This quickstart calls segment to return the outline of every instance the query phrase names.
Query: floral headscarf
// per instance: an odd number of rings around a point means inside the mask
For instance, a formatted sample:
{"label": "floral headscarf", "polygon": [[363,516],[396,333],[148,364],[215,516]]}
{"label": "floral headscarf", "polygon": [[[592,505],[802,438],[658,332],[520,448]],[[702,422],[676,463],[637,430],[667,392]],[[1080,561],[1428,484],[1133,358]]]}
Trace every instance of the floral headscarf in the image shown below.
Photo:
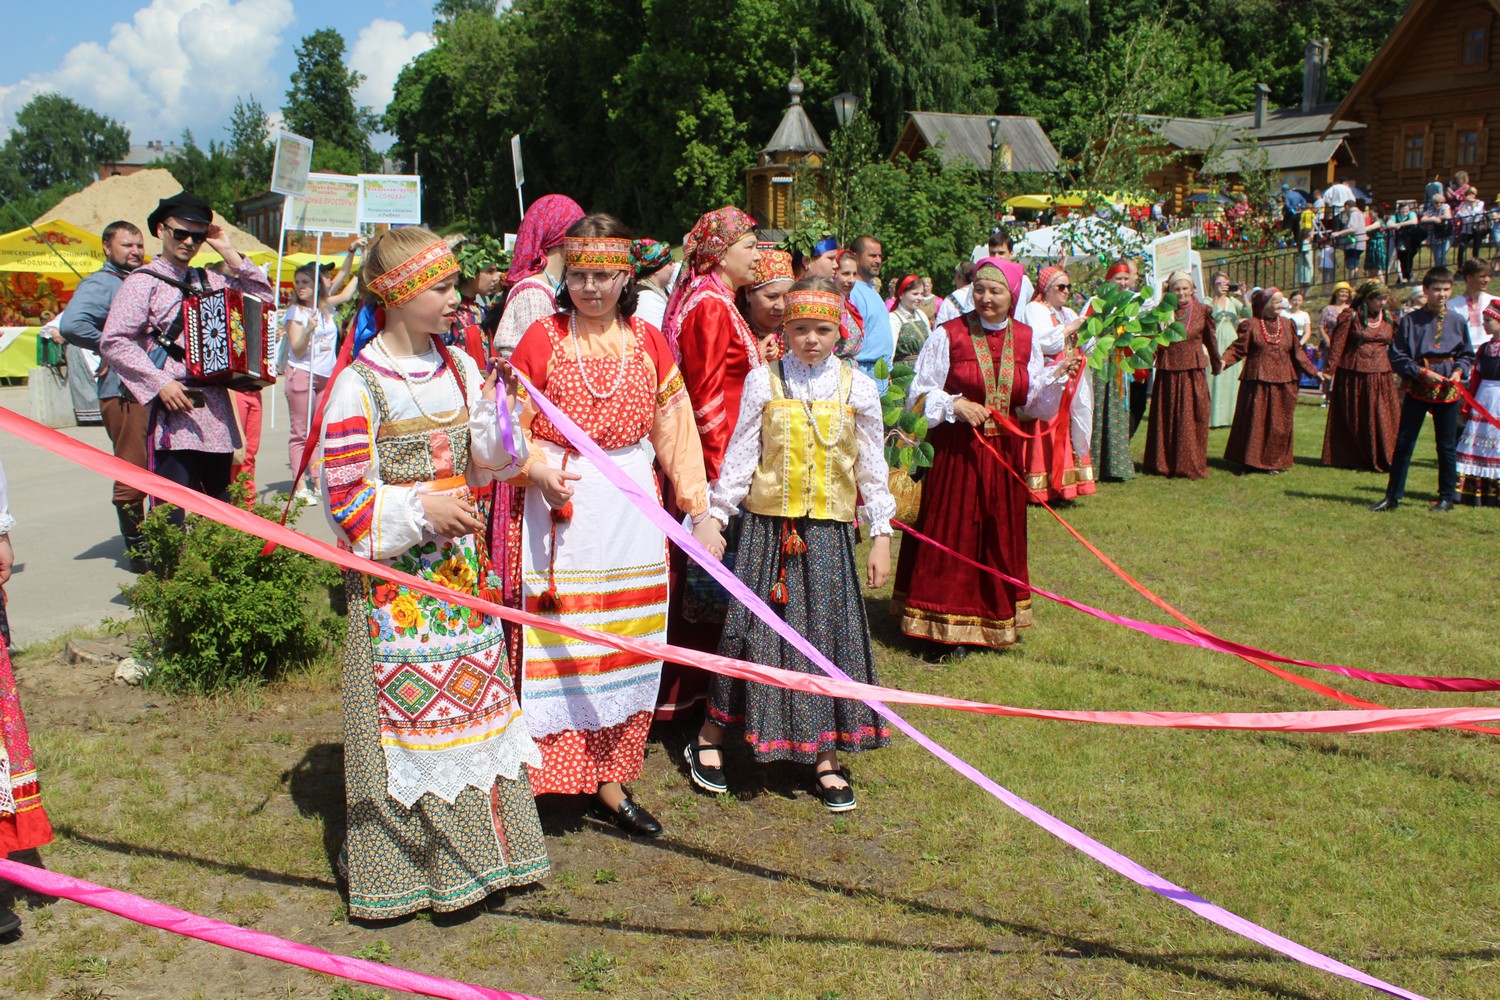
{"label": "floral headscarf", "polygon": [[539,198],[526,212],[519,227],[512,262],[504,280],[509,287],[545,269],[547,252],[561,245],[567,229],[586,214],[576,202],[567,196],[554,194]]}
{"label": "floral headscarf", "polygon": [[713,269],[722,259],[727,250],[755,229],[755,220],[737,207],[727,206],[702,215],[683,243],[683,273],[674,288],[663,319],[662,332],[676,361],[681,362],[681,351],[678,343],[682,323],[689,301],[700,293],[716,294],[731,304],[731,311],[736,315],[731,291]]}
{"label": "floral headscarf", "polygon": [[1039,272],[1034,294],[1034,301],[1043,301],[1046,291],[1056,279],[1069,277],[1062,268],[1052,265],[1048,265]]}
{"label": "floral headscarf", "polygon": [[635,262],[635,277],[641,278],[671,264],[673,259],[670,244],[664,243],[648,238],[642,238],[634,242],[632,251]]}

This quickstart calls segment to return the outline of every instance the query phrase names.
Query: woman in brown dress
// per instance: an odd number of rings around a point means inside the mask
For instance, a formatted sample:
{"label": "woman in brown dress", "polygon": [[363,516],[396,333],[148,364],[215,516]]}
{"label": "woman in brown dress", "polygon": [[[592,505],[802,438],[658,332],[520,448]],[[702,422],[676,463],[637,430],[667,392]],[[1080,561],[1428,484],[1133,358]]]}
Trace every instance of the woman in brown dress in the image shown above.
{"label": "woman in brown dress", "polygon": [[1298,391],[1298,370],[1316,379],[1324,379],[1300,347],[1293,322],[1281,315],[1285,297],[1275,287],[1258,290],[1252,297],[1252,316],[1238,324],[1236,340],[1223,355],[1222,363],[1226,366],[1245,360],[1225,458],[1250,470],[1278,474],[1293,465],[1293,424]]}
{"label": "woman in brown dress", "polygon": [[1390,299],[1388,287],[1377,280],[1363,282],[1349,308],[1342,313],[1332,335],[1325,372],[1332,372],[1333,379],[1322,457],[1323,465],[1388,473],[1392,460],[1401,410],[1401,397],[1386,350],[1394,338],[1394,322],[1387,309]]}
{"label": "woman in brown dress", "polygon": [[1185,339],[1158,349],[1155,362],[1156,374],[1151,404],[1143,472],[1170,477],[1207,478],[1207,448],[1211,405],[1204,361],[1216,376],[1222,367],[1211,309],[1195,300],[1192,279],[1180,270],[1169,275],[1164,288],[1177,298],[1176,320],[1185,325]]}

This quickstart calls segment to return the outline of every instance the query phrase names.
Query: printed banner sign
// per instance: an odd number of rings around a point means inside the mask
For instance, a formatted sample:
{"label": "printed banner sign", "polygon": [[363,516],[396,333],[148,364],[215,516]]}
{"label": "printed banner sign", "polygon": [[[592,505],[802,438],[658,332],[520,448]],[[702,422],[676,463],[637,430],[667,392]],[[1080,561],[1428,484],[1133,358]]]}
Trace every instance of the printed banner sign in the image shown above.
{"label": "printed banner sign", "polygon": [[364,224],[413,225],[422,223],[420,176],[415,175],[360,174],[359,179],[361,190],[360,223]]}
{"label": "printed banner sign", "polygon": [[274,192],[286,195],[301,197],[305,194],[308,182],[313,144],[312,140],[281,130],[275,138],[275,153],[270,188]]}
{"label": "printed banner sign", "polygon": [[1187,231],[1157,238],[1151,245],[1153,277],[1159,280],[1175,271],[1191,272],[1191,233]]}
{"label": "printed banner sign", "polygon": [[289,198],[283,224],[283,229],[295,231],[339,233],[358,233],[361,219],[361,178],[335,174],[313,173],[308,175],[305,196]]}

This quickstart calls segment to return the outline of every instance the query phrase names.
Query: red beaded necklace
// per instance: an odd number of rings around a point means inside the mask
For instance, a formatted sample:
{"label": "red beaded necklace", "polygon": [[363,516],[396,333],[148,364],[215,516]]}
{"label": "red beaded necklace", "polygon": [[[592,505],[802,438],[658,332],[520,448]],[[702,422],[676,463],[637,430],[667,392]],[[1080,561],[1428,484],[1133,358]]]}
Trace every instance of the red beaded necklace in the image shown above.
{"label": "red beaded necklace", "polygon": [[1262,317],[1259,321],[1264,341],[1270,346],[1279,346],[1282,342],[1282,330],[1279,319],[1274,323],[1275,336],[1273,337],[1267,327],[1266,321]]}

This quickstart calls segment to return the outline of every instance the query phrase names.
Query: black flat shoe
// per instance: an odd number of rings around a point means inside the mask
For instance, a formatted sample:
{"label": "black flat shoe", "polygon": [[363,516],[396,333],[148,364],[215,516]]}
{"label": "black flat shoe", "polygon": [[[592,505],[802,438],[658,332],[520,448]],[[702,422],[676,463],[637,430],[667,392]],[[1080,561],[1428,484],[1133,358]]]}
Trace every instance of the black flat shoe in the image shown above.
{"label": "black flat shoe", "polygon": [[1454,502],[1450,500],[1440,500],[1435,502],[1428,508],[1429,512],[1445,512],[1453,510],[1455,506]]}
{"label": "black flat shoe", "polygon": [[708,750],[719,751],[721,763],[723,759],[723,747],[710,744],[701,746],[695,737],[684,747],[684,757],[688,764],[691,778],[695,785],[708,792],[715,794],[721,794],[728,791],[727,780],[722,767],[706,765],[701,760],[701,753]]}
{"label": "black flat shoe", "polygon": [[1387,497],[1368,508],[1374,512],[1384,512],[1396,509],[1401,501],[1393,498]]}
{"label": "black flat shoe", "polygon": [[664,828],[650,813],[640,806],[627,794],[621,803],[618,810],[612,810],[595,796],[589,807],[588,813],[595,818],[612,823],[629,835],[653,838],[662,834]]}
{"label": "black flat shoe", "polygon": [[[814,793],[820,800],[826,809],[835,813],[855,810],[857,803],[847,769],[839,769],[815,773],[814,786]],[[831,787],[824,784],[822,779],[829,776],[839,776],[847,783],[842,787]]]}
{"label": "black flat shoe", "polygon": [[5,937],[16,933],[21,927],[21,919],[12,911],[5,908],[0,908],[0,937]]}

